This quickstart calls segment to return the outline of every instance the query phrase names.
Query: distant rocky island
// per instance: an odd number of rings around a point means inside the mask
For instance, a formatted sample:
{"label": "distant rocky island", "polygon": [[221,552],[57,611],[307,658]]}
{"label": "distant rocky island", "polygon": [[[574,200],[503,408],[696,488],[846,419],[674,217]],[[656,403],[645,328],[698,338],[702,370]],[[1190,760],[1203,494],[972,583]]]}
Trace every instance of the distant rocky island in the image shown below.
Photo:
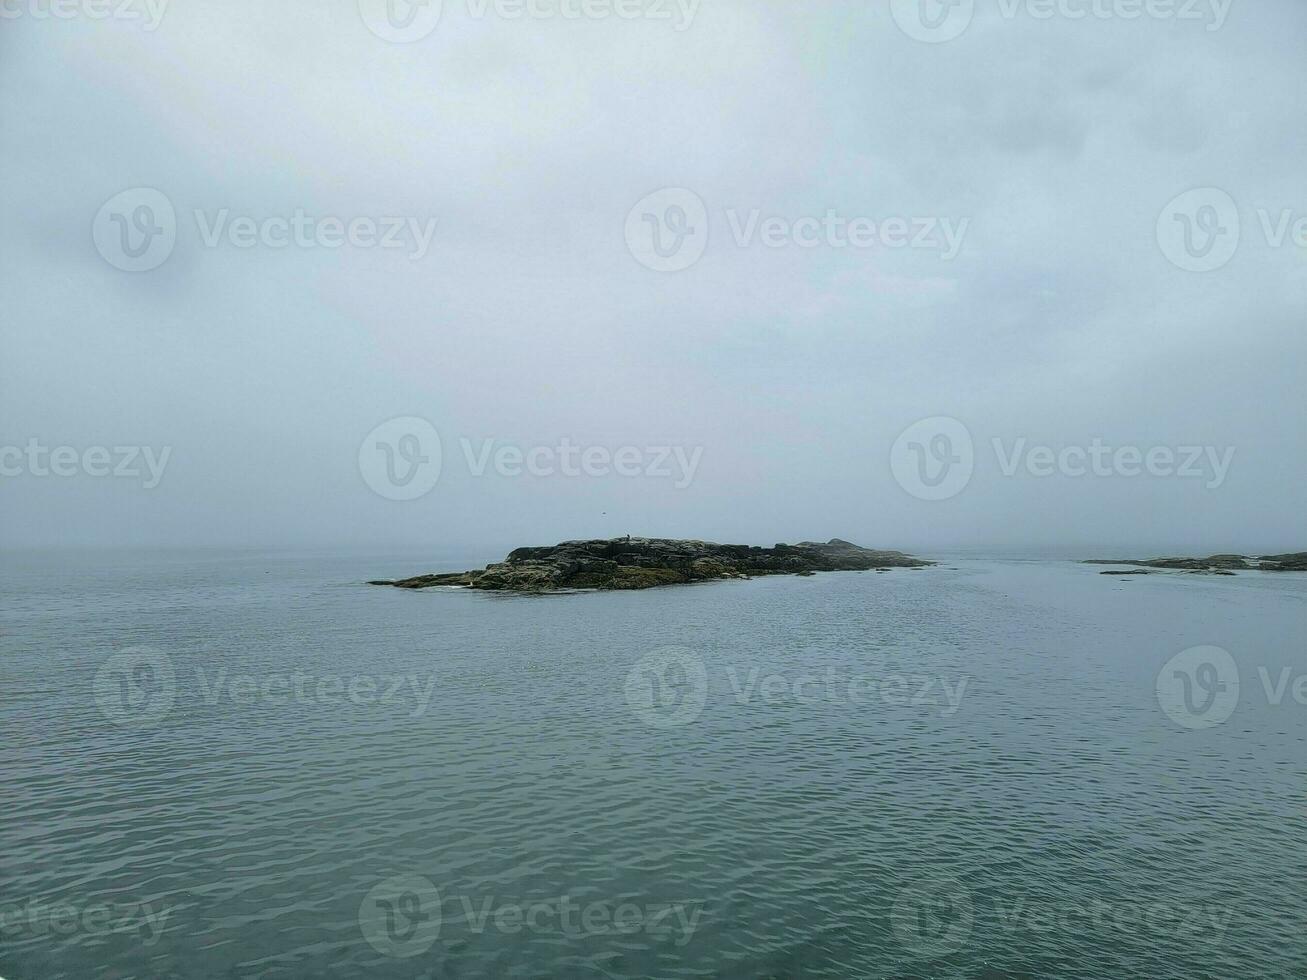
{"label": "distant rocky island", "polygon": [[1176,558],[1109,560],[1098,559],[1088,560],[1084,564],[1099,565],[1130,566],[1130,571],[1119,570],[1105,571],[1100,574],[1118,576],[1152,573],[1158,570],[1176,570],[1199,574],[1232,575],[1240,571],[1307,571],[1307,552],[1255,557],[1239,555],[1216,555],[1205,558]]}
{"label": "distant rocky island", "polygon": [[400,580],[373,581],[368,584],[413,589],[453,586],[482,590],[536,594],[572,590],[633,590],[710,580],[741,579],[770,575],[811,575],[818,572],[881,570],[893,568],[922,568],[935,564],[895,551],[871,550],[837,538],[825,543],[778,544],[771,548],[690,540],[624,537],[604,540],[568,541],[549,547],[526,547],[511,551],[506,560],[475,571],[426,575]]}

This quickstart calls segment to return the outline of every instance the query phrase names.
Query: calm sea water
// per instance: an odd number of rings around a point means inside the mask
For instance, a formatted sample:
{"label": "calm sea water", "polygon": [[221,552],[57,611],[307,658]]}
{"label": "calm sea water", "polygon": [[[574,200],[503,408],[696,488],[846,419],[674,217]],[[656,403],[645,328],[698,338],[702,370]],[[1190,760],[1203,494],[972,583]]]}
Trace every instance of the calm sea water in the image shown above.
{"label": "calm sea water", "polygon": [[454,567],[407,556],[172,554],[123,556],[6,555],[0,585],[4,808],[0,823],[0,974],[11,980],[63,977],[673,977],[1307,977],[1307,703],[1307,576],[1153,577],[1121,582],[1068,562],[955,560],[938,569],[717,583],[640,593],[508,598],[454,591],[411,593],[360,586],[364,579]]}

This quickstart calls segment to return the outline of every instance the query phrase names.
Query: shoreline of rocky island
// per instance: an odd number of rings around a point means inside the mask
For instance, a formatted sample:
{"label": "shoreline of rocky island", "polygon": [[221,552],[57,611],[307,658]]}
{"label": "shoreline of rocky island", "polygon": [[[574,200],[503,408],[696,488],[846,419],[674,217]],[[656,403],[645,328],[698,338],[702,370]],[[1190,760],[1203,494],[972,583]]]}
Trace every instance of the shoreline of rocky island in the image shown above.
{"label": "shoreline of rocky island", "polygon": [[818,572],[884,570],[895,568],[926,568],[936,563],[897,552],[868,549],[837,538],[824,543],[777,544],[772,548],[675,539],[629,537],[571,541],[548,547],[527,547],[514,550],[503,561],[479,570],[425,575],[400,580],[377,580],[367,583],[413,590],[452,586],[487,591],[535,594],[583,590],[635,590],[713,580],[745,579],[771,575],[812,575]]}
{"label": "shoreline of rocky island", "polygon": [[1131,570],[1114,570],[1104,571],[1099,574],[1110,576],[1145,575],[1160,571],[1181,571],[1193,574],[1230,576],[1242,571],[1264,571],[1268,572],[1307,571],[1307,552],[1254,557],[1230,554],[1215,555],[1204,558],[1173,558],[1109,560],[1105,559],[1086,560],[1082,564],[1126,566]]}

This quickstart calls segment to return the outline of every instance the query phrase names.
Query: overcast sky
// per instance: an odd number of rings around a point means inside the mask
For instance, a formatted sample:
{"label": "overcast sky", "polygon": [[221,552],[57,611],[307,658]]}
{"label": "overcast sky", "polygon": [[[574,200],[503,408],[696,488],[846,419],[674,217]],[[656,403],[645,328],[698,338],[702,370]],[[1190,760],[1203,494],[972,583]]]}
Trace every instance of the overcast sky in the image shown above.
{"label": "overcast sky", "polygon": [[[1296,0],[1177,0],[1133,17],[1142,0],[1000,1],[917,11],[912,3],[590,0],[589,16],[570,17],[580,0],[538,0],[535,17],[467,0],[386,13],[382,2],[133,1],[136,19],[97,18],[94,0],[70,1],[68,18],[44,17],[48,0],[8,0],[0,24],[0,410],[0,545],[426,546],[460,552],[628,533],[763,543],[837,536],[899,549],[1278,550],[1306,548],[1307,369],[1307,150],[1307,6]],[[55,471],[40,450],[75,450]]]}

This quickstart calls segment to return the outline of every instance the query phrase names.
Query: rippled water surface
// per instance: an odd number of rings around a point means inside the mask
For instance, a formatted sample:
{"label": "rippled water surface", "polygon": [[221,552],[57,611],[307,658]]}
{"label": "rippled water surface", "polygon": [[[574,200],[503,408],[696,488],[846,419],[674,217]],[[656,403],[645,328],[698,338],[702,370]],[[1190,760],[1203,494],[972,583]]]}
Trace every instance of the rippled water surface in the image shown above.
{"label": "rippled water surface", "polygon": [[[4,804],[0,825],[0,974],[9,980],[61,977],[1305,977],[1307,964],[1307,680],[1307,575],[1156,576],[1121,582],[1074,563],[956,560],[936,569],[716,583],[638,593],[506,598],[456,591],[412,593],[361,586],[360,581],[441,567],[409,556],[176,555],[11,555],[4,558],[0,661],[3,672]],[[1179,663],[1197,686],[1162,710],[1156,683],[1180,684],[1173,656],[1205,644],[1229,651],[1230,668],[1206,655]]]}

